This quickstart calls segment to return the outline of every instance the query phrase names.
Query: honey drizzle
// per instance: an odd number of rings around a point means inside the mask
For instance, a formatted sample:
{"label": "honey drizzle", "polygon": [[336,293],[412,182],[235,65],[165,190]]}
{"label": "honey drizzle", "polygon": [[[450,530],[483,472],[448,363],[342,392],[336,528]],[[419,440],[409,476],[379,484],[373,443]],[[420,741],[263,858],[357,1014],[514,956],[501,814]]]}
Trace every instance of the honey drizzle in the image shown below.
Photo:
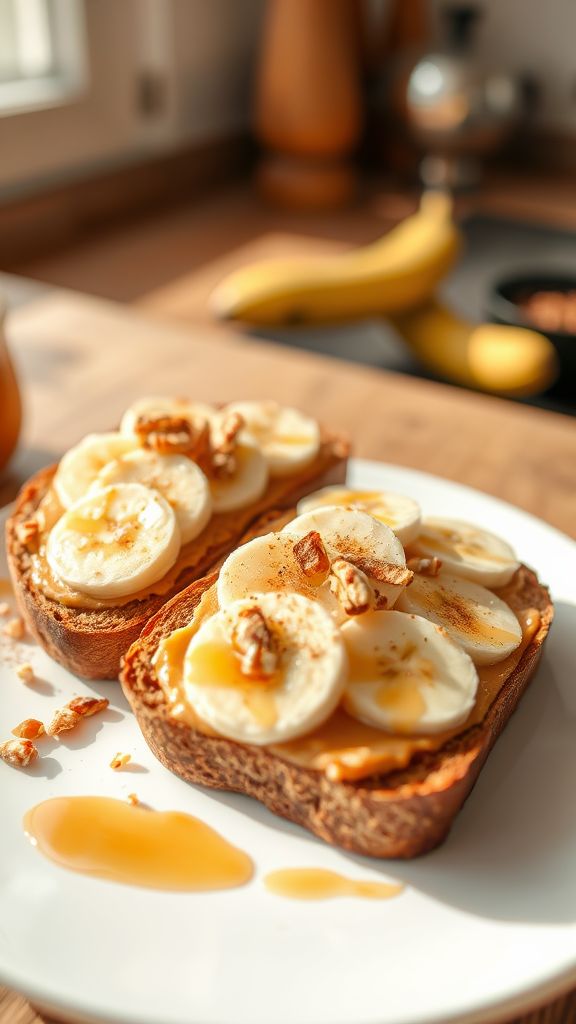
{"label": "honey drizzle", "polygon": [[[474,707],[465,723],[455,729],[427,736],[394,735],[363,723],[347,714],[343,707],[337,708],[327,721],[305,736],[267,747],[271,752],[291,763],[323,772],[332,780],[357,780],[375,774],[405,767],[416,753],[438,749],[455,736],[482,721],[505,681],[517,665],[540,625],[539,610],[513,608],[522,628],[522,641],[514,652],[496,665],[478,667],[479,682]],[[182,684],[183,657],[189,640],[207,616],[218,608],[214,587],[205,593],[189,625],[163,641],[156,656],[156,670],[171,708],[171,715],[207,735],[218,735],[193,710],[187,702]],[[506,588],[498,593],[504,601],[509,593]]]}
{"label": "honey drizzle", "polygon": [[53,798],[40,803],[27,812],[24,819],[24,828],[33,845],[49,859],[69,870],[124,884],[169,891],[207,891],[234,888],[246,884],[253,875],[253,862],[247,854],[233,846],[201,820],[180,812],[158,812],[106,797],[80,797]]}
{"label": "honey drizzle", "polygon": [[264,881],[266,888],[274,894],[289,898],[301,900],[323,900],[332,898],[354,896],[363,898],[380,900],[393,898],[401,893],[405,887],[401,884],[351,879],[329,870],[317,868],[293,868],[274,871],[265,876]]}

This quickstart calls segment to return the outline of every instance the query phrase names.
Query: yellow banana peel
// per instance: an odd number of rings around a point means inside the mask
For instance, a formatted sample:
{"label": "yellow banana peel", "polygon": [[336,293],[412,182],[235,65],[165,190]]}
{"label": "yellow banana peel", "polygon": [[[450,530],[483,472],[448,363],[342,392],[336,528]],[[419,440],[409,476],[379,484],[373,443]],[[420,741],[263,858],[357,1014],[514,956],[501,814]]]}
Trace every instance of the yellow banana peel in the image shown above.
{"label": "yellow banana peel", "polygon": [[476,325],[460,317],[435,298],[419,308],[391,317],[391,321],[412,351],[429,370],[449,381],[509,397],[526,397],[540,393],[550,386],[557,377],[558,367],[556,350],[548,338],[533,330],[518,327],[488,323]]}
{"label": "yellow banana peel", "polygon": [[452,217],[452,201],[446,193],[430,192],[423,195],[419,210],[373,244],[342,254],[326,257],[264,261],[238,269],[221,282],[212,294],[211,309],[218,318],[263,326],[334,323],[403,311],[424,302],[433,295],[437,285],[453,266],[460,252],[461,237]]}

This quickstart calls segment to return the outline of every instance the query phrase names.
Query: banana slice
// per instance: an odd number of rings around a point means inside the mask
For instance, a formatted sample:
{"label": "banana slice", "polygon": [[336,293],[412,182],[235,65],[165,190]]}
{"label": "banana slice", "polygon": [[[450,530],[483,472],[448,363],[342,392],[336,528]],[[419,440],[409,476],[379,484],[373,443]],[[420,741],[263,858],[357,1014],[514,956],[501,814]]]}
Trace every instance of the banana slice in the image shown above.
{"label": "banana slice", "polygon": [[245,431],[262,450],[267,461],[271,476],[286,476],[297,472],[314,460],[320,450],[320,430],[316,421],[295,409],[281,406],[273,401],[248,401],[229,404],[225,410],[239,413],[244,419]]}
{"label": "banana slice", "polygon": [[194,423],[203,419],[210,422],[216,411],[214,407],[203,403],[195,403],[182,399],[166,396],[150,396],[139,399],[127,409],[122,418],[120,428],[122,433],[130,436],[134,435],[137,421],[140,416],[154,417],[166,415],[185,418]]}
{"label": "banana slice", "polygon": [[348,713],[365,723],[395,733],[434,733],[461,725],[465,721],[473,707],[478,684],[478,674],[471,658],[438,626],[419,616],[393,611],[382,614],[370,613],[357,620],[349,621],[341,629],[349,660],[349,673],[343,704]]}
{"label": "banana slice", "polygon": [[137,443],[135,439],[113,432],[109,433],[87,435],[84,439],[66,453],[61,460],[53,481],[57,496],[62,506],[68,508],[85,496],[96,478],[105,465],[131,451],[135,450]]}
{"label": "banana slice", "polygon": [[433,578],[417,575],[410,586],[401,595],[397,606],[403,611],[422,616],[442,626],[478,665],[497,663],[511,654],[520,644],[522,637],[521,627],[512,609],[503,601],[481,585],[441,571],[437,577]]}
{"label": "banana slice", "polygon": [[[222,735],[238,741],[259,745],[286,741],[310,731],[327,719],[339,703],[344,689],[346,674],[346,656],[340,632],[330,616],[320,605],[299,594],[291,593],[268,593],[236,602],[207,619],[189,643],[184,662],[184,686],[188,701],[200,718]],[[259,676],[250,669],[257,662],[266,672]]]}
{"label": "banana slice", "polygon": [[97,598],[114,598],[137,592],[162,578],[176,560],[180,546],[180,535],[174,512],[161,494],[138,483],[125,483],[105,488],[79,501],[64,513],[49,534],[46,553],[48,564],[55,574],[73,589]]}
{"label": "banana slice", "polygon": [[328,569],[313,576],[305,575],[294,553],[294,546],[300,538],[285,532],[269,534],[255,538],[236,549],[227,557],[221,568],[217,583],[218,607],[223,608],[249,594],[256,594],[285,591],[295,592],[320,603],[338,619],[344,620],[339,603],[331,591],[327,581]]}
{"label": "banana slice", "polygon": [[357,508],[371,515],[392,529],[395,534],[404,546],[410,543],[417,537],[420,529],[421,511],[416,501],[409,497],[386,491],[363,491],[353,490],[343,487],[325,487],[301,499],[297,507],[298,515],[326,505],[340,506]]}
{"label": "banana slice", "polygon": [[499,537],[483,529],[459,520],[444,518],[425,518],[422,523],[420,533],[414,544],[414,549],[419,555],[439,557],[445,569],[490,588],[503,586],[511,580],[519,565],[512,547]]}
{"label": "banana slice", "polygon": [[360,569],[374,593],[374,604],[379,610],[393,606],[412,575],[406,568],[405,554],[402,545],[390,528],[361,510],[331,506],[325,506],[300,515],[285,526],[283,531],[301,537],[314,530],[319,533],[332,559],[340,557]]}
{"label": "banana slice", "polygon": [[268,478],[268,468],[266,460],[259,447],[247,439],[238,441],[234,453],[237,469],[229,476],[225,475],[220,478],[214,478],[210,480],[210,487],[212,496],[213,510],[218,513],[234,511],[247,506],[258,500],[266,489]]}
{"label": "banana slice", "polygon": [[160,454],[154,451],[141,449],[131,452],[111,462],[102,469],[91,488],[91,492],[111,484],[135,482],[160,492],[174,510],[180,531],[181,543],[186,544],[199,535],[207,524],[211,516],[212,502],[208,480],[200,468],[186,456],[177,454]]}

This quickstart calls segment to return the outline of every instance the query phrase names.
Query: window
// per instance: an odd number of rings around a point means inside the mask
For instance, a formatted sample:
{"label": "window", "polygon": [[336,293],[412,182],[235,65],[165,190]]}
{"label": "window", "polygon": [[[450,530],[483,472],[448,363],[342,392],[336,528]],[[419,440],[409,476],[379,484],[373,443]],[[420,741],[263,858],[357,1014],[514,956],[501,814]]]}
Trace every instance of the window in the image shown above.
{"label": "window", "polygon": [[78,94],[86,80],[86,52],[81,0],[0,0],[0,115],[60,103]]}

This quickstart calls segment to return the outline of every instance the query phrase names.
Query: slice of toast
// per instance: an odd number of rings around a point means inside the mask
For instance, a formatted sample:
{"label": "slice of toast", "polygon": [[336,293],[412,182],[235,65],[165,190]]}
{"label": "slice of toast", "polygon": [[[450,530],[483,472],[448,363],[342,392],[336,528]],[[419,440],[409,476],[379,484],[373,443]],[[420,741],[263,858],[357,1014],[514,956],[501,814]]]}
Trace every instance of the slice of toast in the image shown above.
{"label": "slice of toast", "polygon": [[290,763],[268,748],[241,744],[219,736],[207,735],[172,717],[151,661],[161,639],[189,622],[204,592],[216,582],[217,572],[196,582],[162,608],[147,625],[124,659],[121,682],[144,736],[156,757],[170,770],[187,781],[215,788],[240,792],[256,798],[275,813],[305,827],[324,840],[357,853],[388,858],[411,858],[441,844],[476,780],[487,755],[515,709],[536,668],[553,616],[553,608],[548,591],[529,568],[521,565],[507,599],[515,610],[537,608],[540,617],[538,628],[480,724],[459,733],[437,751],[416,754],[406,768],[356,781],[332,781],[322,772]]}
{"label": "slice of toast", "polygon": [[18,606],[29,630],[51,657],[79,676],[90,679],[117,679],[121,658],[140,633],[146,622],[174,595],[202,576],[224,556],[236,546],[253,521],[271,509],[292,507],[302,496],[324,485],[344,482],[349,446],[344,438],[323,431],[321,448],[315,461],[294,476],[271,479],[264,497],[249,507],[232,512],[215,514],[203,533],[183,549],[187,555],[182,571],[170,578],[169,587],[158,581],[147,596],[104,608],[72,607],[46,596],[35,580],[30,551],[22,538],[21,527],[35,512],[50,488],[57,466],[47,467],[36,474],[22,488],[6,526],[6,545],[9,568]]}

